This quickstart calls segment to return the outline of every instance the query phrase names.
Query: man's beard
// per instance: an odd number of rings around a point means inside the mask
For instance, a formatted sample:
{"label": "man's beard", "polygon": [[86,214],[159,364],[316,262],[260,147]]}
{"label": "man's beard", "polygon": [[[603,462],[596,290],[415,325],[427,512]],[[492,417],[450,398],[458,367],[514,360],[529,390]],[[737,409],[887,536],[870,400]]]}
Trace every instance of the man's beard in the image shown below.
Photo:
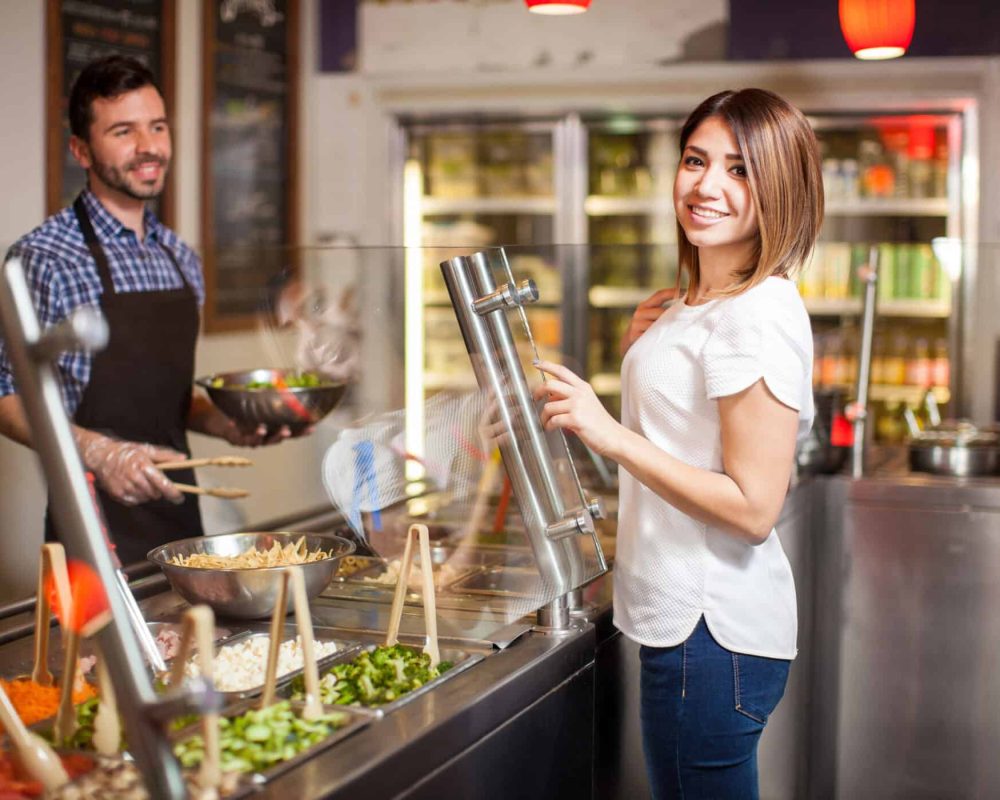
{"label": "man's beard", "polygon": [[[123,169],[92,159],[91,167],[103,183],[133,199],[143,201],[156,198],[162,193],[165,183],[166,170],[168,165],[168,160],[158,156],[144,156],[129,162]],[[130,171],[150,162],[157,163],[163,167],[159,183],[153,186],[144,186],[135,181],[130,182],[128,176]]]}

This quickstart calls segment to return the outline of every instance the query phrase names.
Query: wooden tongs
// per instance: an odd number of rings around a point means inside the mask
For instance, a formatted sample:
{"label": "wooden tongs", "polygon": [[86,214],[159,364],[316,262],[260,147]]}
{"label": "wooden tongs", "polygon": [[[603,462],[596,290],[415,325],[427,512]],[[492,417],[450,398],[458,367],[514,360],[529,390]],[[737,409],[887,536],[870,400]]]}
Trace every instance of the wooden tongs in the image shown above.
{"label": "wooden tongs", "polygon": [[284,621],[287,611],[287,599],[289,582],[292,589],[297,631],[301,641],[305,687],[305,704],[302,715],[304,719],[311,720],[318,718],[323,712],[320,696],[318,671],[315,653],[314,635],[304,580],[301,569],[291,565],[283,571],[271,620],[269,647],[266,667],[265,682],[260,704],[261,709],[269,706],[275,699],[276,674],[279,651],[283,640]]}
{"label": "wooden tongs", "polygon": [[[248,458],[237,456],[219,456],[219,457],[187,459],[169,462],[163,462],[156,465],[161,471],[167,471],[208,466],[237,467],[253,466],[253,462]],[[207,488],[189,484],[174,482],[174,486],[181,492],[230,499],[235,499],[247,497],[249,493],[246,489],[226,487],[215,487]]]}
{"label": "wooden tongs", "polygon": [[[198,605],[187,610],[184,615],[179,650],[174,661],[169,683],[171,687],[179,687],[184,683],[186,665],[194,647],[198,648],[196,655],[201,676],[208,682],[212,682],[214,656],[213,635],[215,624],[213,611],[208,605]],[[220,732],[217,712],[204,712],[201,717],[202,733],[205,745],[205,754],[196,780],[200,789],[211,794],[222,782]]]}
{"label": "wooden tongs", "polygon": [[440,661],[438,642],[435,589],[429,541],[429,532],[426,525],[416,523],[409,527],[389,620],[385,646],[391,646],[397,643],[402,614],[414,556],[413,542],[416,537],[419,541],[426,640],[423,652],[430,656],[431,667],[436,667]]}

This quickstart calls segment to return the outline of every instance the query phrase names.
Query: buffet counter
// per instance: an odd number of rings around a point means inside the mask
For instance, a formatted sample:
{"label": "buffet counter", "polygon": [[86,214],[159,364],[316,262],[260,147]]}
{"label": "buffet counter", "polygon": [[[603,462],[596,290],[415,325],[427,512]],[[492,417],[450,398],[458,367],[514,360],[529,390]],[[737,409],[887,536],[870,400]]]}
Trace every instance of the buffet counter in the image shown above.
{"label": "buffet counter", "polygon": [[[532,632],[530,621],[515,623],[502,630],[503,649],[476,642],[482,659],[340,741],[325,747],[262,785],[263,796],[315,798],[402,797],[408,798],[545,796],[569,794],[584,798],[593,796],[595,656],[598,626],[577,615],[568,631],[555,635]],[[388,605],[322,596],[311,603],[313,623],[317,637],[374,640],[385,635]],[[31,671],[33,641],[31,613],[21,603],[0,611],[0,673],[12,675]],[[133,583],[148,622],[177,621],[188,604],[171,591],[163,577],[157,574]],[[610,606],[610,586],[601,578],[586,589],[588,597],[605,607],[588,606],[590,615],[606,621]],[[422,630],[421,609],[407,606],[401,628],[401,639]],[[267,622],[241,623],[220,618],[216,623],[232,636],[244,631],[266,632]],[[59,650],[58,628],[52,628],[52,653]],[[445,611],[445,627],[455,612]],[[455,625],[466,625],[470,620],[456,620]]]}

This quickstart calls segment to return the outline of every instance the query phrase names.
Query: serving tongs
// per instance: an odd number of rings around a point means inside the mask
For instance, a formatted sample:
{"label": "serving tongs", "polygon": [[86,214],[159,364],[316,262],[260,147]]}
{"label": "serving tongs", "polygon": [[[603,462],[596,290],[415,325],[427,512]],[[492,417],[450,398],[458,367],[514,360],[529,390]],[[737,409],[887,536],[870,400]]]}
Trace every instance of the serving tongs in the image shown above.
{"label": "serving tongs", "polygon": [[[204,458],[193,458],[155,464],[160,471],[167,471],[198,468],[208,466],[235,467],[247,467],[253,465],[252,459],[240,456],[220,456]],[[186,483],[172,482],[176,489],[184,493],[202,495],[228,499],[235,499],[246,498],[250,492],[242,488],[224,487],[203,487]]]}
{"label": "serving tongs", "polygon": [[[172,687],[179,687],[184,683],[186,663],[192,656],[192,648],[198,649],[195,655],[202,679],[212,686],[214,654],[213,635],[215,624],[213,611],[207,604],[190,607],[184,614],[179,649],[173,664],[169,682]],[[200,788],[211,795],[221,783],[221,748],[218,713],[213,711],[202,712],[201,721],[205,752],[196,781]]]}
{"label": "serving tongs", "polygon": [[314,720],[323,715],[322,703],[320,699],[319,681],[311,616],[301,568],[289,566],[282,573],[271,621],[269,645],[265,676],[265,683],[260,703],[261,709],[271,705],[275,698],[277,662],[283,637],[283,627],[287,609],[287,597],[290,582],[292,590],[297,632],[301,642],[303,661],[303,674],[305,685],[305,704],[302,715],[305,720]]}
{"label": "serving tongs", "polygon": [[392,605],[385,644],[391,646],[397,643],[402,614],[414,557],[414,539],[418,539],[420,552],[423,602],[426,636],[426,642],[422,652],[430,656],[430,667],[436,667],[440,661],[440,653],[438,643],[435,590],[428,529],[425,524],[415,523],[409,527]]}
{"label": "serving tongs", "polygon": [[189,468],[196,468],[208,466],[237,467],[247,467],[253,465],[253,460],[240,456],[219,456],[204,458],[193,458],[168,462],[157,463],[156,467],[162,471],[166,471]]}
{"label": "serving tongs", "polygon": [[5,730],[24,769],[36,780],[41,782],[46,791],[54,791],[69,782],[69,776],[58,756],[45,740],[28,730],[19,716],[5,691],[0,686],[0,722]]}

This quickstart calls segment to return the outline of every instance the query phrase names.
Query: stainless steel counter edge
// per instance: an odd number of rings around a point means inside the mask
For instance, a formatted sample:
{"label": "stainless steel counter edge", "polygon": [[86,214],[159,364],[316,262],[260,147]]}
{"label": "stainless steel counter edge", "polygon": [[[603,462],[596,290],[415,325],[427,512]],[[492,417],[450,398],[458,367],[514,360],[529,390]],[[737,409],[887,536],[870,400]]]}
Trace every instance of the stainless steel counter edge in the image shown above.
{"label": "stainless steel counter edge", "polygon": [[301,766],[265,786],[263,796],[291,798],[389,798],[401,793],[520,713],[553,689],[593,664],[596,644],[594,626],[584,623],[577,631],[565,636],[526,635],[503,651],[496,652],[472,668],[350,738],[319,754]]}

